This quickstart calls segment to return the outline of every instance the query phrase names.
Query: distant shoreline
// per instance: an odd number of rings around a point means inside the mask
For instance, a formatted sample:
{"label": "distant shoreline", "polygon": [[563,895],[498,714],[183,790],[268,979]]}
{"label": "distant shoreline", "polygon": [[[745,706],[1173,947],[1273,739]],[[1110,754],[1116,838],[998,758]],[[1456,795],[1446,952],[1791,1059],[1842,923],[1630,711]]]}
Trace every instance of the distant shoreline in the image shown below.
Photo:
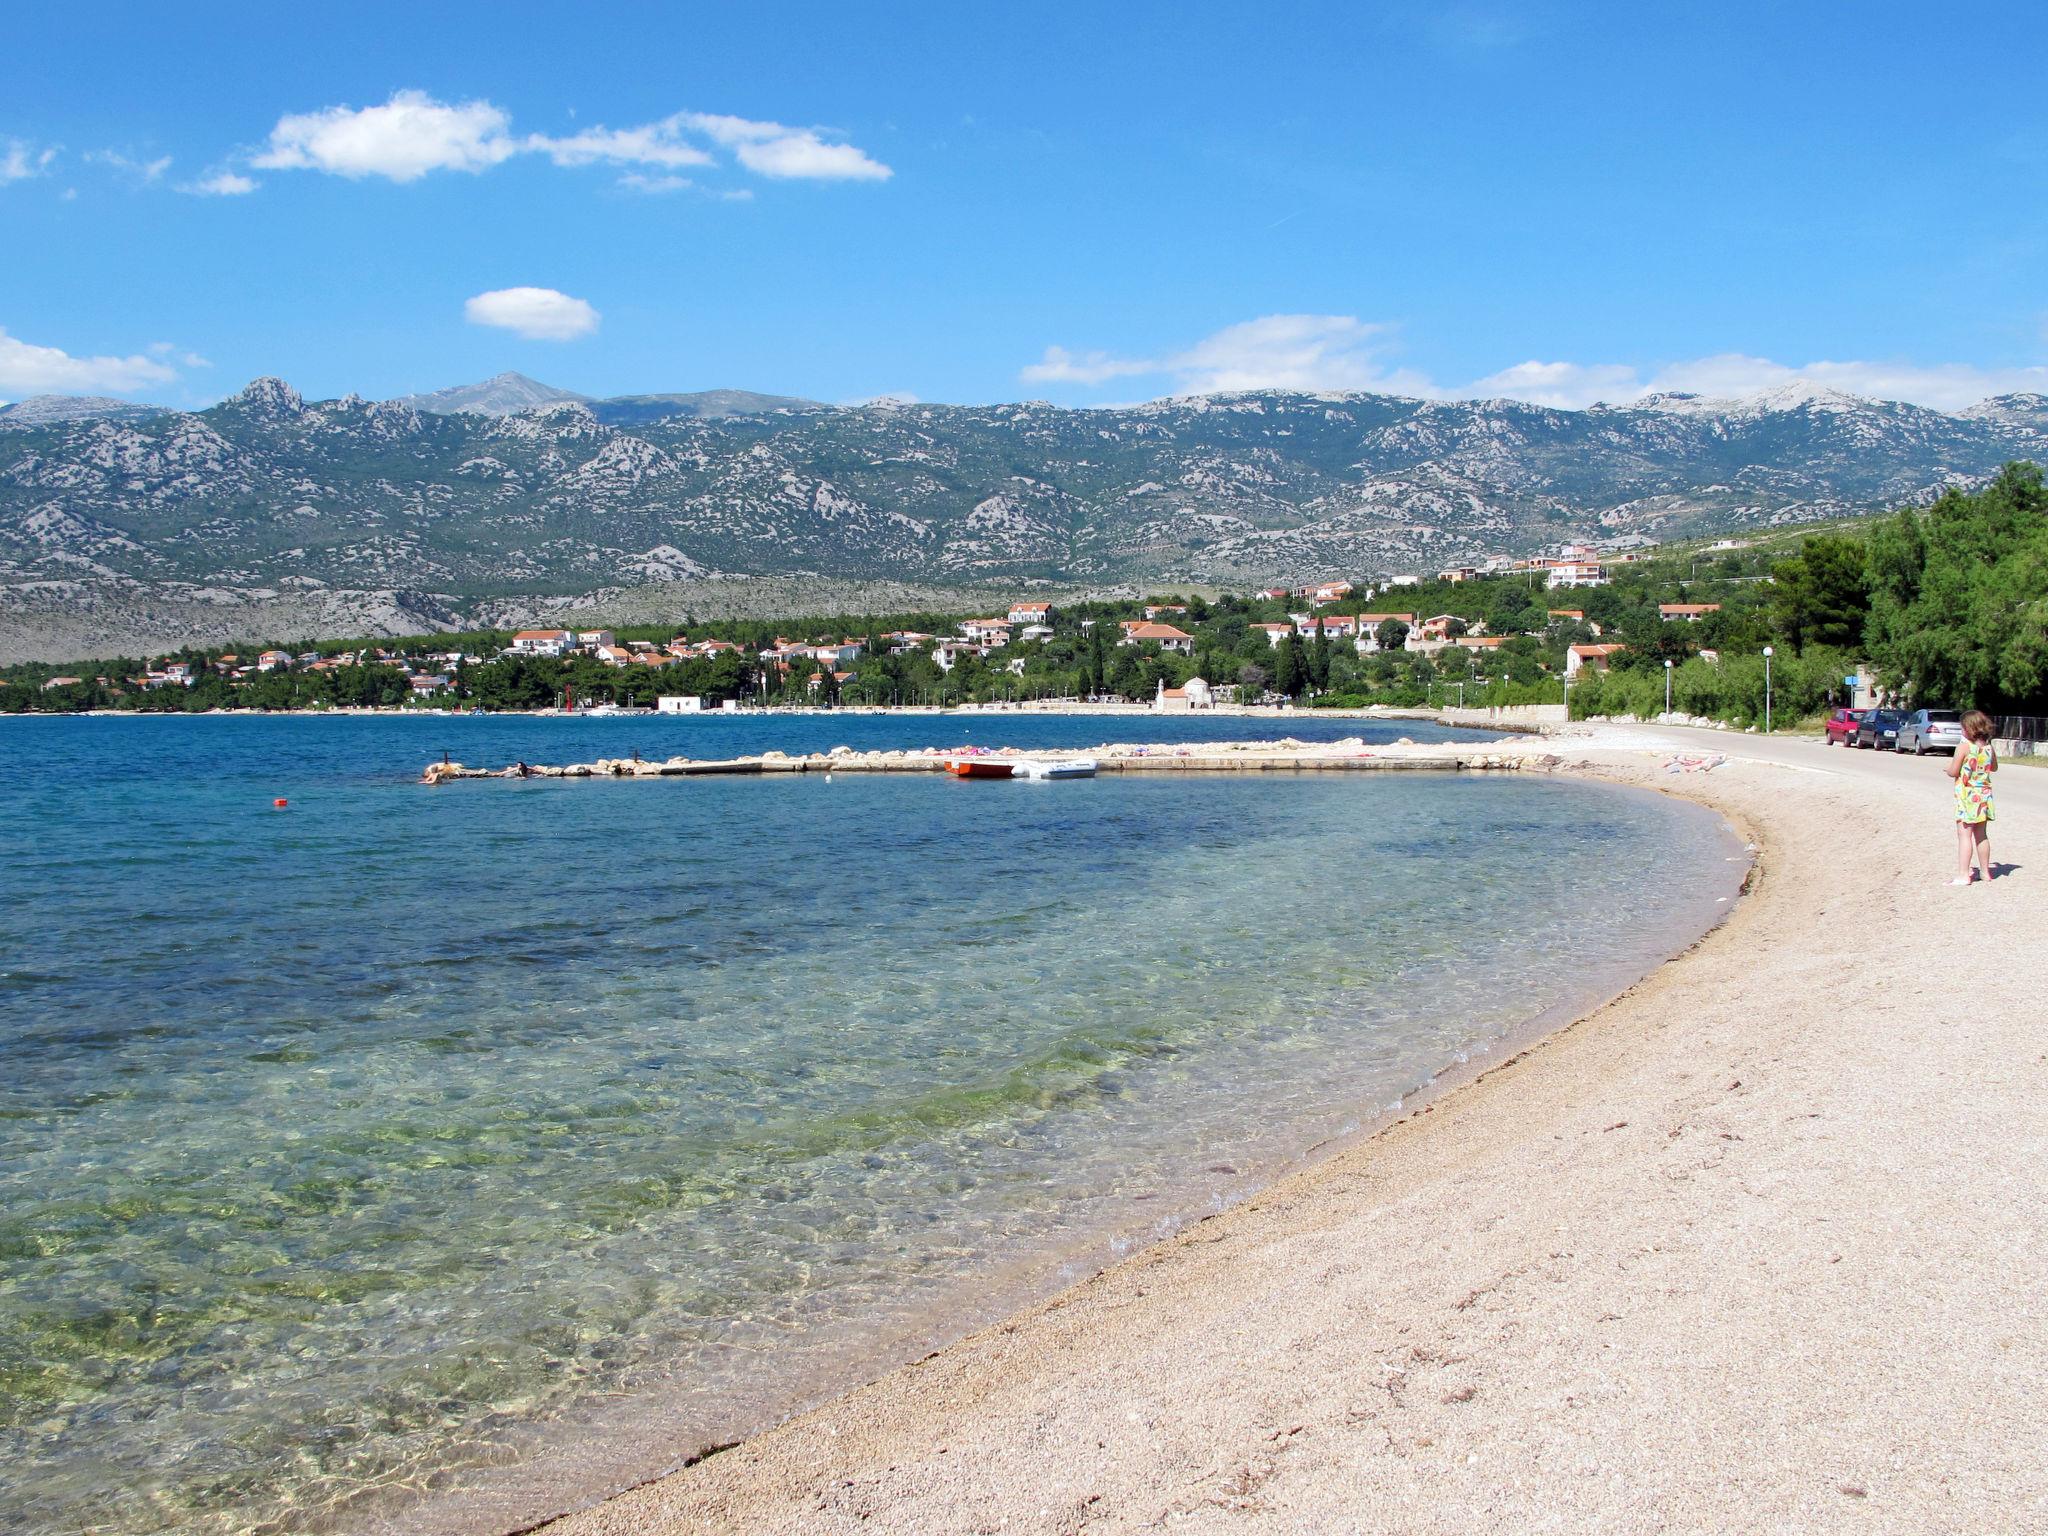
{"label": "distant shoreline", "polygon": [[[404,718],[443,722],[481,718],[516,718],[578,720],[734,721],[779,718],[827,719],[837,717],[932,717],[1097,716],[1174,721],[1226,718],[1260,719],[1281,722],[1296,719],[1412,720],[1454,726],[1474,726],[1518,733],[1538,731],[1536,725],[1489,717],[1487,711],[1369,706],[1350,709],[1224,705],[1197,711],[1160,712],[1145,704],[973,704],[956,706],[787,706],[665,714],[645,709],[602,713],[545,708],[532,710],[432,710],[379,706],[292,710],[219,709],[193,712],[128,710],[30,711],[0,714],[0,719]],[[1511,716],[1521,706],[1507,706],[1501,713]]]}

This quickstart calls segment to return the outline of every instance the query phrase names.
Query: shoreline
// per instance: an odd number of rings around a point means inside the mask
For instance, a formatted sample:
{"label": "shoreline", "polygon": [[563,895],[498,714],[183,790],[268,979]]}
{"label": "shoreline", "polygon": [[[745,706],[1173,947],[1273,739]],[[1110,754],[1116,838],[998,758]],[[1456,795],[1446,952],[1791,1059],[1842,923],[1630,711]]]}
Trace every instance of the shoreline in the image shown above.
{"label": "shoreline", "polygon": [[1495,730],[1517,734],[1541,734],[1544,726],[1511,716],[1529,706],[1499,706],[1505,717],[1495,719],[1486,708],[1366,706],[1354,709],[1220,705],[1197,711],[1159,712],[1149,704],[1015,703],[947,706],[773,706],[734,711],[710,710],[668,715],[652,710],[623,710],[612,714],[549,707],[529,710],[445,710],[391,706],[355,706],[320,709],[167,711],[94,709],[63,712],[23,711],[0,714],[0,719],[240,719],[408,718],[442,722],[473,719],[556,719],[582,721],[638,720],[735,722],[776,718],[821,719],[840,717],[1071,716],[1201,721],[1209,718],[1362,720],[1407,720]]}
{"label": "shoreline", "polygon": [[[1768,1247],[1729,1262],[1685,1235],[1760,1196],[1716,1192],[1703,1210],[1689,1188],[1732,1160],[1770,1157],[1774,1181],[1818,1185],[1834,1283],[1848,1257],[1880,1263],[1895,1211],[1854,1212],[1858,1157],[1814,1171],[1811,1147],[1773,1145],[1772,1126],[1835,1119],[1827,1107],[1795,1118],[1745,1115],[1771,1076],[1791,1078],[1833,1108],[1840,1061],[1788,1063],[1804,1037],[1799,997],[1782,995],[1775,969],[1804,959],[1779,926],[1836,900],[1810,801],[1844,817],[1843,777],[1882,814],[1906,786],[1745,757],[1712,774],[1665,775],[1636,750],[1583,744],[1571,771],[1704,801],[1760,847],[1746,899],[1700,941],[1609,1001],[1442,1089],[1423,1107],[1021,1313],[683,1469],[537,1527],[563,1536],[703,1530],[1028,1529],[1122,1528],[1173,1517],[1219,1526],[1283,1514],[1308,1528],[1512,1530],[1533,1519],[1668,1521],[1689,1528],[1833,1522],[1855,1507],[1887,1529],[1955,1528],[1956,1498],[1995,1491],[2007,1525],[2021,1506],[2048,1513],[2048,1499],[2013,1431],[1959,1432],[1984,1407],[1985,1372],[1959,1368],[1953,1343],[1939,1391],[1915,1411],[1957,1428],[1934,1458],[1977,1474],[1928,1505],[1928,1476],[1900,1474],[1882,1398],[1875,1416],[1835,1401],[1849,1379],[1885,1376],[1899,1350],[1866,1344],[1878,1332],[1920,1348],[1929,1320],[1910,1289],[1884,1293],[1878,1308],[1815,1316],[1795,1291],[1754,1283]],[[1907,1202],[1932,1214],[1975,1205],[1951,1160],[2007,1172],[1996,1144],[1969,1138]],[[2021,1305],[2002,1330],[2017,1382],[2048,1361],[2039,1315]],[[1657,1221],[1528,1165],[1562,1159],[1593,1184],[1629,1186],[1671,1208]],[[1658,1307],[1626,1279],[1632,1267],[1670,1272],[1683,1253],[1689,1308]],[[1587,1260],[1607,1261],[1614,1305],[1554,1315]],[[1772,1351],[1812,1354],[1817,1322],[1837,1372],[1818,1384],[1759,1365]],[[1615,1328],[1640,1305],[1665,1314],[1628,1343],[1618,1392]],[[1962,1243],[1971,1294],[1999,1288],[1998,1269]],[[1855,927],[1855,946],[1883,953],[1897,922]],[[2009,885],[1970,892],[2022,922]],[[1910,904],[1916,915],[1948,916],[1930,882]],[[1671,1395],[1674,1347],[1699,1396]],[[1784,1444],[1804,1446],[1811,1471],[1789,1476]],[[2010,992],[2030,996],[2040,966],[2022,964]],[[1556,1463],[1562,1417],[1572,1420],[1570,1467]],[[1699,1331],[1705,1296],[1719,1300],[1719,1326]],[[1804,1249],[1816,1235],[1800,1225],[1779,1236]],[[1883,1129],[1846,1118],[1834,1134]],[[1878,844],[1861,861],[1898,862]],[[1460,1353],[1427,1341],[1459,1334]],[[1752,1332],[1759,1309],[1778,1333]],[[2040,1136],[2038,1109],[2020,1127]]]}
{"label": "shoreline", "polygon": [[[1333,1160],[1361,1154],[1388,1131],[1432,1112],[1435,1106],[1526,1056],[1556,1035],[1618,1000],[1725,927],[1752,887],[1758,865],[1745,828],[1714,812],[1724,857],[1743,866],[1708,926],[1668,949],[1659,944],[1646,969],[1591,984],[1584,995],[1531,1014],[1437,1067],[1390,1104],[1359,1102],[1351,1125],[1322,1133],[1271,1164],[1242,1166],[1251,1179],[1216,1204],[1187,1201],[1149,1234],[1107,1225],[1090,1233],[1085,1244],[1019,1256],[933,1302],[914,1325],[897,1321],[837,1358],[853,1367],[814,1376],[767,1414],[752,1413],[745,1427],[696,1439],[653,1470],[575,1478],[581,1492],[548,1500],[554,1512],[533,1516],[534,1489],[561,1460],[617,1431],[644,1448],[647,1439],[629,1426],[636,1415],[663,1417],[688,1395],[673,1377],[605,1394],[622,1400],[601,1421],[586,1414],[528,1427],[537,1455],[493,1466],[477,1465],[453,1473],[453,1491],[335,1527],[358,1536],[522,1536],[571,1530],[569,1523],[769,1436],[988,1335],[1009,1332],[1020,1319],[1040,1313],[1215,1221],[1263,1200],[1274,1188],[1315,1173]],[[1589,775],[1542,773],[1536,777],[1596,781],[1623,794],[1659,794],[1660,786],[1597,780]],[[752,1530],[751,1526],[689,1524],[686,1530]],[[478,1517],[493,1506],[522,1512],[493,1519]],[[625,1458],[647,1468],[656,1460],[643,1455]]]}
{"label": "shoreline", "polygon": [[[1053,750],[1056,755],[1086,754],[1099,773],[1481,771],[1552,771],[1561,760],[1554,753],[1531,754],[1518,742],[1414,742],[1405,737],[1390,743],[1370,744],[1356,736],[1333,742],[1304,742],[1291,737],[1271,741],[1245,740],[1187,743],[1111,743]],[[963,754],[978,762],[1012,766],[1049,755],[1047,749],[969,747],[859,750],[848,747],[796,755],[776,750],[729,759],[601,758],[588,763],[557,765],[523,763],[503,769],[476,768],[446,760],[426,765],[419,784],[428,787],[461,782],[572,779],[647,780],[770,774],[944,774]]]}
{"label": "shoreline", "polygon": [[[1479,1083],[1619,1000],[1724,929],[1753,885],[1759,866],[1750,830],[1737,819],[1716,812],[1725,859],[1742,863],[1716,916],[1677,945],[1645,955],[1646,966],[1598,980],[1583,995],[1527,1016],[1498,1037],[1447,1061],[1389,1105],[1359,1104],[1354,1124],[1307,1141],[1278,1163],[1252,1171],[1256,1177],[1219,1207],[1190,1206],[1153,1236],[1097,1232],[1086,1247],[1057,1256],[1041,1252],[983,1278],[1003,1298],[993,1306],[976,1304],[972,1291],[938,1314],[954,1321],[893,1327],[854,1353],[868,1364],[784,1400],[785,1405],[726,1439],[695,1441],[655,1472],[622,1477],[583,1467],[581,1495],[543,1500],[533,1490],[553,1468],[611,1432],[646,1446],[628,1427],[636,1412],[660,1419],[680,1395],[675,1382],[653,1382],[617,1395],[625,1399],[600,1422],[590,1414],[533,1428],[535,1455],[498,1468],[476,1468],[452,1475],[460,1490],[364,1521],[344,1521],[341,1528],[361,1532],[510,1533],[572,1528],[562,1522],[609,1508],[613,1502],[813,1416],[896,1376],[1059,1303],[1162,1248],[1170,1248],[1216,1218],[1255,1204],[1291,1180],[1311,1176],[1334,1160],[1366,1154],[1377,1139]],[[1468,749],[1475,769],[1522,769],[1539,778],[1583,778],[1624,794],[1670,793],[1662,782],[1635,782],[1602,773],[1563,772],[1541,742],[1515,742]],[[1400,766],[1448,772],[1459,767],[1423,745]],[[487,1519],[483,1510],[529,1510],[538,1502],[554,1502],[555,1514]],[[1284,771],[1318,764],[1279,764]]]}

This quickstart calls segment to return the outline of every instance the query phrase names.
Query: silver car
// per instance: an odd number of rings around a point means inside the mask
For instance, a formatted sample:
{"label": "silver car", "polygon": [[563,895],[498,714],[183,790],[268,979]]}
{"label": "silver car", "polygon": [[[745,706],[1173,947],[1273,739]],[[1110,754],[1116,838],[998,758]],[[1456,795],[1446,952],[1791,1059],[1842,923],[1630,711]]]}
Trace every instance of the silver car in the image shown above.
{"label": "silver car", "polygon": [[1929,751],[1955,753],[1964,743],[1960,712],[1946,709],[1920,709],[1909,714],[1899,729],[1895,745],[1900,754],[1926,755]]}

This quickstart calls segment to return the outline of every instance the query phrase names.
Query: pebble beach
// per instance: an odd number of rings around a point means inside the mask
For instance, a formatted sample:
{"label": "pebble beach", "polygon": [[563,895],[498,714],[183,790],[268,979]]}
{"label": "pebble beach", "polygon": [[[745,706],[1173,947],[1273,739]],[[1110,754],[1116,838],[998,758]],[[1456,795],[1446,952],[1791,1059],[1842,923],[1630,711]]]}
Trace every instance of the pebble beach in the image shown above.
{"label": "pebble beach", "polygon": [[1739,1530],[2012,1531],[2048,1528],[2035,1394],[2048,1369],[2048,1329],[2039,1286],[2048,1205],[2048,1052],[2038,1003],[2047,963],[2037,943],[2048,777],[2019,764],[2000,774],[1999,881],[1963,891],[1943,886],[1952,841],[1939,767],[1790,743],[1633,728],[1568,734],[1526,748],[1561,756],[1563,770],[1688,796],[1717,809],[1756,842],[1756,875],[1728,922],[1616,1000],[1375,1135],[1024,1313],[729,1450],[546,1526],[556,1536],[715,1532]]}

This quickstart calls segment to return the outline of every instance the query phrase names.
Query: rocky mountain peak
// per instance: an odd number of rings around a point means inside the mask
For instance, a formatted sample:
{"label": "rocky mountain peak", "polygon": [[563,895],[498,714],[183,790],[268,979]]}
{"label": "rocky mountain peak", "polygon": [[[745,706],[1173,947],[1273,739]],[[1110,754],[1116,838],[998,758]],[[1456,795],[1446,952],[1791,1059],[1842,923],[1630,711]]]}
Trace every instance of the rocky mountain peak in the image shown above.
{"label": "rocky mountain peak", "polygon": [[429,393],[405,397],[397,402],[431,414],[465,414],[503,416],[554,403],[583,403],[590,397],[542,383],[515,371],[506,371],[478,383],[454,386]]}
{"label": "rocky mountain peak", "polygon": [[281,419],[301,414],[305,408],[302,396],[284,380],[270,375],[254,380],[222,404],[236,407],[251,415],[267,419]]}
{"label": "rocky mountain peak", "polygon": [[170,413],[171,408],[98,396],[70,396],[45,394],[30,397],[10,404],[0,404],[0,428],[13,427],[24,428],[51,425],[66,422],[99,419],[122,421],[142,421]]}

